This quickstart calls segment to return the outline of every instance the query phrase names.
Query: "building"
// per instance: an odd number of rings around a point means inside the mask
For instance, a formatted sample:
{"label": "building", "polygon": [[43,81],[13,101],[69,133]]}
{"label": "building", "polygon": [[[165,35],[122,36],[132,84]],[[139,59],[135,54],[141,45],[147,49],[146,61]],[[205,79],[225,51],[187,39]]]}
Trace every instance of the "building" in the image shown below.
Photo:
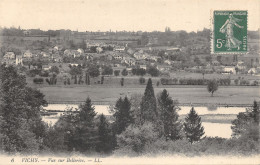
{"label": "building", "polygon": [[4,54],[4,59],[15,59],[15,55],[14,52],[6,52],[5,56]]}
{"label": "building", "polygon": [[236,74],[236,71],[234,66],[225,66],[223,69],[224,72],[232,74]]}
{"label": "building", "polygon": [[128,57],[124,57],[122,61],[122,63],[125,63],[129,65],[130,66],[136,65],[135,64],[136,62],[134,58]]}
{"label": "building", "polygon": [[167,65],[168,66],[164,65],[158,65],[156,68],[160,71],[170,71],[172,67]]}
{"label": "building", "polygon": [[43,65],[42,68],[44,71],[47,71],[51,69],[51,66],[47,65]]}
{"label": "building", "polygon": [[147,69],[147,66],[145,65],[140,65],[140,69],[141,68],[145,70]]}
{"label": "building", "polygon": [[26,58],[32,58],[33,56],[33,55],[30,50],[28,50],[24,52],[23,57]]}
{"label": "building", "polygon": [[16,65],[20,65],[23,66],[23,60],[22,55],[16,55],[16,59],[15,63]]}
{"label": "building", "polygon": [[257,69],[255,68],[251,68],[248,70],[248,74],[256,74],[257,73]]}
{"label": "building", "polygon": [[124,52],[125,51],[125,47],[123,46],[116,46],[113,50],[117,52]]}

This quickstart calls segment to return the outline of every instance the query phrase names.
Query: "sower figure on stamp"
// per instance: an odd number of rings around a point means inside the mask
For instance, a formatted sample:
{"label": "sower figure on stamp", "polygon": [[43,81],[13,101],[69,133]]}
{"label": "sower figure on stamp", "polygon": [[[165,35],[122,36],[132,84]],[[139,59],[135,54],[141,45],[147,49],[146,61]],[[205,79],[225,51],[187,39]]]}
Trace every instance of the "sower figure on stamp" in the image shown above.
{"label": "sower figure on stamp", "polygon": [[236,18],[231,14],[230,13],[229,17],[225,23],[220,29],[220,30],[221,33],[225,33],[226,35],[226,42],[225,47],[227,47],[229,51],[230,50],[233,48],[238,48],[236,49],[240,50],[240,46],[242,42],[238,40],[238,39],[233,36],[233,29],[234,25],[239,28],[244,28],[244,27],[237,24],[237,22],[241,21],[241,19]]}

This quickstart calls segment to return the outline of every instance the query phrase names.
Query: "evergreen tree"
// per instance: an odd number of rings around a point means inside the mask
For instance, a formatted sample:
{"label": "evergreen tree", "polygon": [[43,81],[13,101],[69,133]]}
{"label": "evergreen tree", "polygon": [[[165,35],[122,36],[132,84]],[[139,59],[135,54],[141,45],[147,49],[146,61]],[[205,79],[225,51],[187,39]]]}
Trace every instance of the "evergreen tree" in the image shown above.
{"label": "evergreen tree", "polygon": [[194,109],[194,107],[193,106],[188,115],[185,119],[184,126],[184,131],[187,138],[191,144],[196,141],[199,141],[200,139],[204,134],[204,128],[201,124],[201,119]]}
{"label": "evergreen tree", "polygon": [[126,97],[123,99],[120,97],[116,103],[115,107],[115,111],[114,115],[115,121],[114,125],[116,134],[121,134],[129,125],[133,123],[133,119],[131,113],[130,114],[131,104],[128,98]]}
{"label": "evergreen tree", "polygon": [[169,138],[172,140],[176,140],[181,138],[180,132],[182,127],[180,122],[178,120],[179,115],[178,114],[176,111],[177,111],[177,102],[174,102],[170,96],[169,95],[166,89],[164,89],[162,93],[159,95],[158,102],[158,110],[160,117],[160,119],[163,124],[163,129],[164,135],[167,139]]}
{"label": "evergreen tree", "polygon": [[156,99],[154,94],[154,90],[152,84],[152,80],[149,78],[145,91],[144,96],[143,95],[142,100],[140,106],[142,124],[147,121],[148,121],[152,122],[157,121],[158,113],[157,115],[156,104]]}
{"label": "evergreen tree", "polygon": [[72,147],[70,147],[70,150],[74,148],[76,150],[82,152],[89,151],[93,151],[95,148],[97,141],[97,131],[95,127],[94,120],[94,119],[96,115],[95,109],[92,104],[90,98],[87,98],[84,104],[79,105],[79,110],[75,117],[71,116],[71,120],[68,120],[70,124],[72,124],[74,128],[72,130],[69,136],[72,138],[71,143]]}
{"label": "evergreen tree", "polygon": [[97,151],[100,152],[108,153],[111,152],[113,147],[112,146],[112,140],[111,142],[112,138],[111,131],[109,127],[109,125],[106,120],[106,118],[103,114],[101,115],[100,115],[98,127],[98,133],[99,139],[98,139],[99,141],[97,145]]}

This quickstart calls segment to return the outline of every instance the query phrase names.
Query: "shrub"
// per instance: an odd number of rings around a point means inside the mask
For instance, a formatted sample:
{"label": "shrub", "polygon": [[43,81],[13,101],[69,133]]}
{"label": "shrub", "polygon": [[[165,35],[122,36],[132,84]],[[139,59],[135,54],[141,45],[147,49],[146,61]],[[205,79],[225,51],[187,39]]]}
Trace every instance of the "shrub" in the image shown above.
{"label": "shrub", "polygon": [[33,81],[35,84],[42,84],[44,80],[42,79],[44,78],[34,78]]}
{"label": "shrub", "polygon": [[120,149],[125,148],[133,151],[137,153],[141,153],[143,152],[146,145],[152,145],[158,138],[159,134],[156,130],[155,126],[151,123],[149,122],[147,122],[142,125],[143,126],[138,126],[130,125],[130,126],[126,128],[126,130],[119,135],[117,137],[117,143]]}
{"label": "shrub", "polygon": [[144,84],[145,82],[145,78],[141,77],[140,76],[139,81],[140,84]]}

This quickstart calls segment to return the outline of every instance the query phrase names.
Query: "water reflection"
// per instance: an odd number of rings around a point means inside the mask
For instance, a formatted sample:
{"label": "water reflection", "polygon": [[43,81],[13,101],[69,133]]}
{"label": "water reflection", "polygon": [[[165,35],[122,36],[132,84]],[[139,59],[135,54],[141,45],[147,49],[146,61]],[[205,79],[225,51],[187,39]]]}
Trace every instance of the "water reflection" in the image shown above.
{"label": "water reflection", "polygon": [[[232,133],[231,126],[231,124],[225,123],[218,123],[202,122],[203,127],[204,125],[205,132],[205,136],[212,137],[218,136],[219,137],[226,138],[230,138]],[[198,114],[200,115],[204,115],[211,114],[211,115],[218,114],[227,114],[225,115],[232,114],[237,114],[240,112],[245,112],[247,108],[243,107],[194,107]],[[54,115],[46,116],[42,116],[43,121],[51,125],[53,125],[58,121],[59,117],[63,114],[66,109],[68,109],[72,108],[72,110],[74,110],[79,107],[76,105],[69,104],[71,105],[65,104],[50,104],[46,107],[44,107],[45,110],[50,111],[61,111]],[[109,106],[107,105],[94,105],[95,107],[95,111],[96,111],[98,115],[103,113],[105,115],[111,115],[111,113],[109,113]],[[180,106],[180,110],[178,112],[179,115],[184,115],[188,114],[191,108],[190,106]]]}

